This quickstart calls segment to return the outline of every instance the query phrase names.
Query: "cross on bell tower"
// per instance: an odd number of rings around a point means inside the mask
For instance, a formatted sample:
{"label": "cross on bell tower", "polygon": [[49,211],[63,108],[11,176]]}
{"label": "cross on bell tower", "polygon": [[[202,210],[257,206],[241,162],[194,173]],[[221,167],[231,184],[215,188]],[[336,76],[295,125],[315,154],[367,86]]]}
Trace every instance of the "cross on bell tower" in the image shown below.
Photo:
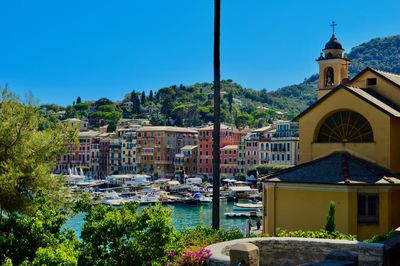
{"label": "cross on bell tower", "polygon": [[335,33],[335,26],[336,26],[338,25],[334,22],[336,21],[332,21],[332,24],[329,25],[332,27],[332,35],[336,34]]}
{"label": "cross on bell tower", "polygon": [[334,21],[328,26],[332,27],[332,35],[330,39],[326,44],[320,56],[317,60],[319,67],[319,80],[318,99],[319,99],[329,92],[335,87],[342,83],[348,82],[348,66],[350,61],[347,57],[341,44],[335,35],[335,28],[338,24]]}

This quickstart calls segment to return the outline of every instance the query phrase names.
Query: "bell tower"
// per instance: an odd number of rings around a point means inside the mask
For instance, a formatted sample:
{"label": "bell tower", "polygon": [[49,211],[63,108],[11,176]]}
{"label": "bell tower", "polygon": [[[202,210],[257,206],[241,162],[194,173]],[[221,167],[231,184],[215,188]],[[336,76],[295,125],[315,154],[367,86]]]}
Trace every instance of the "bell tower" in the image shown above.
{"label": "bell tower", "polygon": [[346,83],[348,80],[348,68],[350,61],[347,57],[341,44],[338,40],[335,35],[335,27],[337,24],[333,21],[331,25],[332,29],[332,35],[330,39],[326,44],[324,49],[317,61],[319,65],[319,88],[317,92],[317,97],[319,99],[329,92],[333,88],[337,86],[342,83]]}

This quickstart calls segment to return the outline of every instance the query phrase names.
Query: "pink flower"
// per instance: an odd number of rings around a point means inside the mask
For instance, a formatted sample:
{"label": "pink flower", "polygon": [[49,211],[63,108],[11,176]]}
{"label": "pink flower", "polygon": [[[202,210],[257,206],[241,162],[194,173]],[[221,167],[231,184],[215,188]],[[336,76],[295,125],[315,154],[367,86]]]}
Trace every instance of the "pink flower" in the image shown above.
{"label": "pink flower", "polygon": [[172,257],[171,258],[175,256],[175,253],[173,252],[169,252],[168,255],[168,257]]}

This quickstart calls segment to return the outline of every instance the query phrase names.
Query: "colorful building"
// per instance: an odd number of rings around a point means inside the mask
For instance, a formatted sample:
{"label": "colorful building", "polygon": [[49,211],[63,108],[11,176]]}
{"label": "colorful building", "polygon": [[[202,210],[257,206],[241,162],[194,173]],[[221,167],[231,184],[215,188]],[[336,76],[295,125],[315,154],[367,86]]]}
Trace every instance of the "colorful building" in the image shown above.
{"label": "colorful building", "polygon": [[349,61],[344,54],[342,46],[333,34],[317,61],[320,66],[318,101],[303,112],[296,118],[299,122],[300,146],[300,165],[278,172],[264,178],[263,213],[264,232],[275,236],[277,228],[292,230],[318,230],[324,227],[330,201],[334,201],[336,205],[336,229],[341,232],[356,235],[360,240],[364,240],[376,234],[382,234],[400,226],[400,142],[400,76],[370,68],[367,68],[350,80],[347,73]]}
{"label": "colorful building", "polygon": [[[212,139],[213,125],[198,129],[198,169],[199,173],[203,173],[212,176],[213,171],[212,160],[213,162],[212,149]],[[220,128],[220,148],[221,148],[227,145],[239,145],[241,138],[245,133],[236,129],[222,124]]]}
{"label": "colorful building", "polygon": [[78,137],[79,145],[71,144],[67,144],[67,151],[64,155],[60,156],[57,162],[55,173],[68,174],[71,170],[78,169],[82,169],[86,175],[90,176],[97,177],[97,172],[99,169],[99,160],[98,162],[99,154],[98,146],[99,142],[98,137],[100,134],[100,132],[94,131],[84,131],[79,133]]}
{"label": "colorful building", "polygon": [[138,125],[130,125],[126,126],[117,128],[117,134],[121,141],[121,168],[119,172],[121,174],[129,174],[136,173],[137,169],[137,165],[139,162],[139,157],[137,153],[136,141],[137,129],[142,127]]}
{"label": "colorful building", "polygon": [[299,135],[298,122],[288,121],[279,120],[274,122],[274,126],[276,129],[270,140],[269,145],[270,147],[269,160],[268,164],[273,165],[286,165],[291,166],[298,164],[299,156]]}
{"label": "colorful building", "polygon": [[269,164],[270,160],[270,144],[272,137],[276,132],[276,130],[275,125],[271,125],[260,129],[254,130],[260,132],[259,140],[258,145],[259,163],[262,164]]}
{"label": "colorful building", "polygon": [[238,145],[227,145],[220,149],[220,158],[221,162],[220,167],[220,171],[221,175],[226,176],[236,176],[238,173]]}
{"label": "colorful building", "polygon": [[163,126],[152,126],[150,127],[143,127],[137,130],[137,152],[140,157],[140,162],[138,166],[146,173],[152,175],[156,175],[162,177],[174,177],[174,162],[175,154],[183,147],[187,145],[197,145],[197,137],[198,133],[196,130],[184,128]]}
{"label": "colorful building", "polygon": [[193,176],[197,174],[197,150],[198,146],[196,145],[186,145],[180,149],[180,152],[175,155],[174,163],[175,173],[182,173],[184,176],[189,177]]}
{"label": "colorful building", "polygon": [[103,133],[99,135],[100,139],[99,144],[99,176],[102,178],[111,175],[110,158],[110,146],[111,140],[109,136],[109,135],[113,133]]}

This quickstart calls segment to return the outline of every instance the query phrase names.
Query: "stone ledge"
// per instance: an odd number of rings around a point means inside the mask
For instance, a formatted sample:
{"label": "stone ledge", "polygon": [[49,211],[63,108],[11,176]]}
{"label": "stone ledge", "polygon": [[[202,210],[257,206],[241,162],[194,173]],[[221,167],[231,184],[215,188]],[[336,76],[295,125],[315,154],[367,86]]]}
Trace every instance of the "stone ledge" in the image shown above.
{"label": "stone ledge", "polygon": [[385,244],[377,243],[368,243],[355,241],[322,239],[279,237],[266,237],[264,238],[249,238],[241,239],[218,243],[206,247],[211,250],[212,255],[209,261],[209,265],[225,266],[230,264],[229,251],[231,246],[240,243],[251,243],[257,246],[260,251],[260,265],[294,265],[317,262],[324,260],[326,255],[335,250],[348,250],[358,255],[360,265],[383,265]]}

